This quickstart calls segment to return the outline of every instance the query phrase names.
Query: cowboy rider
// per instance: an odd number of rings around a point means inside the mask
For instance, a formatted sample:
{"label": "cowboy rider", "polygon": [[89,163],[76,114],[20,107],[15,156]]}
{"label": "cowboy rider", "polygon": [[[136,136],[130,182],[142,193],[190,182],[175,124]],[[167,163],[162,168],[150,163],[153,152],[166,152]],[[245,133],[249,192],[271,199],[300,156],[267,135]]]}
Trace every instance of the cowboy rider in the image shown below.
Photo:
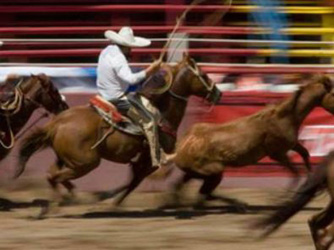
{"label": "cowboy rider", "polygon": [[140,125],[143,129],[149,144],[153,168],[160,168],[161,164],[161,154],[165,153],[161,151],[158,136],[157,122],[156,114],[157,110],[150,104],[148,100],[141,97],[142,102],[126,94],[130,86],[137,85],[160,69],[162,62],[161,60],[156,60],[144,70],[136,73],[132,72],[130,68],[127,60],[133,47],[146,47],[152,44],[150,40],[140,37],[134,36],[133,31],[130,27],[122,27],[118,33],[110,30],[105,32],[105,37],[114,44],[108,45],[99,55],[97,70],[97,86],[99,94],[104,98],[116,106],[120,113],[129,117]]}

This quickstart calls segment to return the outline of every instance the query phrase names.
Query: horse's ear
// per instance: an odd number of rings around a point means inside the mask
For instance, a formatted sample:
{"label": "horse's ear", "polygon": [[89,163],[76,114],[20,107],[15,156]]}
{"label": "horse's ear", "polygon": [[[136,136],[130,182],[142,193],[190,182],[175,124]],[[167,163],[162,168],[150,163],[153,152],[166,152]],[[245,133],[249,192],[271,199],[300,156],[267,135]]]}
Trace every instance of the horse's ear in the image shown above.
{"label": "horse's ear", "polygon": [[47,74],[41,73],[37,75],[38,78],[44,81],[46,81],[50,78],[46,75]]}
{"label": "horse's ear", "polygon": [[42,73],[41,73],[37,75],[37,77],[40,81],[40,83],[43,87],[47,87],[49,84],[49,78],[46,74]]}

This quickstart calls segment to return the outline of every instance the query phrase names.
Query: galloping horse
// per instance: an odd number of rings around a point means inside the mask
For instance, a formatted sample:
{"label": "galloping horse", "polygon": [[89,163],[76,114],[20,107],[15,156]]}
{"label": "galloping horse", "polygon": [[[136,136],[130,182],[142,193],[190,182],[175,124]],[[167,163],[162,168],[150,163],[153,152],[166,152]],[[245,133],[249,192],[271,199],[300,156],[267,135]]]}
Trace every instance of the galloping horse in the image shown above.
{"label": "galloping horse", "polygon": [[[57,155],[57,160],[52,166],[48,179],[55,193],[54,193],[59,199],[57,188],[60,183],[72,193],[73,186],[69,181],[80,177],[95,169],[99,165],[101,158],[120,163],[131,163],[133,175],[132,179],[130,183],[118,189],[118,192],[125,191],[118,197],[117,204],[120,204],[126,197],[131,192],[137,187],[144,178],[152,172],[152,169],[149,152],[143,135],[137,136],[128,134],[118,130],[113,131],[105,140],[96,147],[91,148],[99,139],[99,131],[101,126],[108,126],[105,121],[101,119],[100,115],[90,106],[79,106],[62,113],[44,127],[37,130],[26,138],[20,150],[20,163],[18,173],[19,176],[24,170],[26,163],[34,152],[45,147],[51,146]],[[160,142],[166,152],[173,152],[176,140],[176,132],[184,115],[188,99],[192,94],[206,99],[210,102],[215,103],[220,100],[221,94],[215,85],[197,66],[194,60],[185,55],[183,60],[175,66],[168,66],[173,75],[174,80],[169,88],[161,94],[157,94],[150,97],[144,89],[142,94],[147,96],[155,105],[160,110],[164,123],[168,125],[170,133],[161,133]]]}
{"label": "galloping horse", "polygon": [[334,114],[333,83],[328,76],[317,75],[309,80],[308,84],[303,86],[289,98],[277,105],[272,105],[257,113],[225,124],[216,124],[200,123],[193,126],[181,140],[177,145],[176,152],[172,160],[185,174],[175,186],[175,196],[185,183],[194,178],[202,179],[204,182],[200,190],[201,198],[200,203],[206,200],[219,199],[236,204],[241,204],[234,200],[221,196],[219,197],[212,194],[213,190],[218,186],[223,177],[222,173],[226,166],[237,167],[241,167],[255,163],[267,155],[272,159],[277,161],[294,173],[298,176],[298,171],[292,166],[287,155],[288,150],[293,150],[300,153],[309,166],[308,157],[308,152],[298,141],[298,135],[299,129],[303,121],[306,117],[315,107],[320,106],[331,113]]}
{"label": "galloping horse", "polygon": [[[43,74],[33,75],[29,77],[20,77],[15,75],[11,75],[2,86],[2,90],[0,96],[1,101],[0,114],[0,129],[3,133],[0,140],[1,144],[0,149],[0,160],[5,158],[13,147],[14,146],[15,136],[27,122],[35,110],[41,107],[52,113],[57,114],[68,108],[68,106],[58,91],[54,86],[50,78]],[[15,87],[14,81],[19,82]]]}
{"label": "galloping horse", "polygon": [[308,223],[310,228],[313,241],[317,250],[328,250],[334,241],[334,232],[333,228],[334,216],[334,152],[332,150],[316,170],[312,176],[308,178],[304,185],[299,188],[291,199],[286,201],[279,205],[279,209],[267,217],[261,219],[254,225],[265,229],[263,236],[267,237],[278,229],[312,200],[317,196],[322,193],[323,190],[327,189],[330,197],[330,201],[326,208],[317,214],[310,218]]}

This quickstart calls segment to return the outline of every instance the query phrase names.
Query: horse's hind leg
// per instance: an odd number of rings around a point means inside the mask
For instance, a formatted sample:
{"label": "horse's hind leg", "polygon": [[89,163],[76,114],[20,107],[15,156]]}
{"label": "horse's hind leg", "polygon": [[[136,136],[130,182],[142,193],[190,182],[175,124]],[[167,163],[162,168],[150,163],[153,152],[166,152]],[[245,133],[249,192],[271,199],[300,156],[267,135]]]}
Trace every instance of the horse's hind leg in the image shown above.
{"label": "horse's hind leg", "polygon": [[[55,175],[64,168],[65,164],[64,163],[61,159],[58,158],[55,164],[52,165],[49,171],[49,182],[52,186],[56,185],[53,183],[53,181],[52,177]],[[69,198],[73,199],[75,198],[75,194],[74,189],[75,189],[75,185],[68,180],[66,180],[60,183],[66,188],[71,197]]]}
{"label": "horse's hind leg", "polygon": [[333,222],[334,218],[334,205],[332,201],[331,201],[329,205],[323,210],[319,213],[312,217],[308,222],[312,236],[315,246],[317,250],[324,250],[329,249],[330,243],[324,244],[322,244],[321,239],[321,235],[319,235],[319,231],[322,230],[326,231],[326,227],[327,227]]}
{"label": "horse's hind leg", "polygon": [[63,162],[58,159],[55,163],[51,165],[48,172],[47,179],[52,189],[53,193],[53,201],[60,201],[62,197],[59,188],[59,184],[54,177],[63,167]]}
{"label": "horse's hind leg", "polygon": [[75,179],[83,175],[83,173],[74,169],[69,168],[63,165],[62,166],[58,165],[59,160],[58,162],[52,165],[49,171],[48,177],[47,178],[50,185],[53,191],[53,197],[51,205],[52,205],[50,209],[50,206],[43,208],[39,216],[41,218],[48,213],[49,213],[51,208],[53,209],[58,208],[60,203],[63,199],[63,198],[59,189],[59,184],[61,184],[65,186],[70,192],[73,192],[74,185],[70,182],[71,179]]}
{"label": "horse's hind leg", "polygon": [[[57,203],[60,202],[61,198],[61,194],[59,188],[59,184],[53,177],[62,167],[59,160],[58,161],[51,165],[51,166],[48,172],[47,180],[53,192],[53,198],[52,196],[51,206],[53,207],[57,207]],[[39,219],[44,218],[44,216],[50,212],[50,204],[47,204],[47,206],[43,206],[41,210],[39,215],[36,217]]]}
{"label": "horse's hind leg", "polygon": [[308,151],[302,144],[298,142],[292,150],[298,153],[302,158],[305,164],[306,168],[308,172],[311,172],[311,165],[309,160],[310,156],[309,152]]}
{"label": "horse's hind leg", "polygon": [[75,202],[76,197],[76,193],[74,192],[75,188],[75,185],[71,182],[68,180],[65,181],[61,183],[66,189],[70,195],[69,199],[65,199],[70,203],[73,204],[73,202]]}

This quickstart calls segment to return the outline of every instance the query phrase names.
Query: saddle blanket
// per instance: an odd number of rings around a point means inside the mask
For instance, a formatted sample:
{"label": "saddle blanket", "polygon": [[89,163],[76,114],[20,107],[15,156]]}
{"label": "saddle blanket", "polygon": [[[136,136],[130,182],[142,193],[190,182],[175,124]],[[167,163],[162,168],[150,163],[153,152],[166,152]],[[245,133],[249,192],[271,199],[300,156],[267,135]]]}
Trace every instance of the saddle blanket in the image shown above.
{"label": "saddle blanket", "polygon": [[105,121],[112,126],[117,129],[126,133],[134,135],[143,135],[143,131],[141,127],[133,123],[129,118],[122,116],[122,114],[118,112],[117,108],[111,103],[107,101],[100,96],[96,95],[89,100],[90,104]]}
{"label": "saddle blanket", "polygon": [[94,107],[100,110],[107,114],[112,121],[112,122],[117,123],[124,121],[124,117],[120,114],[115,106],[111,103],[105,100],[100,96],[96,95],[90,99],[90,104]]}

